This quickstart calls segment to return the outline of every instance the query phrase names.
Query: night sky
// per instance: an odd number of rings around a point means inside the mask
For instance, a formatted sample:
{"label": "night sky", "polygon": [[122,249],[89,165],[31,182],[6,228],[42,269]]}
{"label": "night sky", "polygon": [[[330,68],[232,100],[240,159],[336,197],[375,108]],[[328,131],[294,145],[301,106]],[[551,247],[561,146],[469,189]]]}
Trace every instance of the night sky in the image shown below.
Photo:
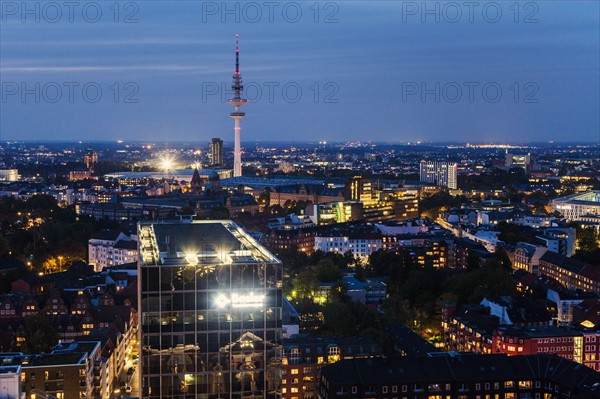
{"label": "night sky", "polygon": [[422,1],[255,2],[145,1],[131,2],[77,1],[71,10],[60,2],[29,2],[25,11],[21,2],[0,1],[0,53],[1,89],[0,140],[80,140],[205,141],[218,136],[229,142],[233,140],[233,122],[227,115],[233,108],[226,103],[234,65],[235,33],[240,35],[241,70],[250,103],[242,108],[247,114],[242,123],[242,141],[300,140],[447,141],[465,142],[598,141],[600,136],[600,31],[600,1],[592,1],[474,2],[471,9],[462,2],[427,2],[428,14]]}

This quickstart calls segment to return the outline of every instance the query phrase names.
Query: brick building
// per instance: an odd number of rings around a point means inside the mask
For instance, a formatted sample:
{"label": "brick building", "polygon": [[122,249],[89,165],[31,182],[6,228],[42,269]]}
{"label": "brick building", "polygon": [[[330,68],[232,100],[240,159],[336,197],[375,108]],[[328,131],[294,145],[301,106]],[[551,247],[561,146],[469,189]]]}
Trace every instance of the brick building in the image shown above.
{"label": "brick building", "polygon": [[318,372],[323,366],[337,362],[343,359],[348,359],[381,356],[381,350],[378,345],[369,339],[360,337],[338,338],[318,338],[310,336],[297,336],[283,341],[282,370],[282,399],[309,399],[317,397]]}
{"label": "brick building", "polygon": [[539,263],[539,274],[547,276],[555,280],[565,287],[584,290],[584,291],[600,293],[600,270],[599,268],[571,258],[548,251],[541,256]]}
{"label": "brick building", "polygon": [[375,359],[357,359],[345,360],[323,368],[318,388],[320,399],[358,398],[447,399],[515,399],[519,398],[554,399],[589,399],[600,398],[600,374],[574,362],[556,357],[538,355],[520,356],[460,354],[441,354],[436,356],[422,357],[395,357]]}

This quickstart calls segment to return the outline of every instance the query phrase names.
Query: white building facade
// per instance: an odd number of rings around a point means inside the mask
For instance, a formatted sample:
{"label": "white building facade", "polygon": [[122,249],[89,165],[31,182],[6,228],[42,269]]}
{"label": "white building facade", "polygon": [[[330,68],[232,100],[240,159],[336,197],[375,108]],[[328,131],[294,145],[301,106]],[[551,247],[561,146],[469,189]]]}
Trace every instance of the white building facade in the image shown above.
{"label": "white building facade", "polygon": [[88,263],[94,267],[95,272],[101,271],[106,267],[110,267],[128,263],[137,262],[138,254],[137,241],[123,233],[120,233],[113,237],[105,235],[90,239],[88,243]]}
{"label": "white building facade", "polygon": [[583,216],[594,215],[600,215],[600,191],[589,191],[587,192],[563,197],[552,200],[552,211],[558,211],[566,220],[580,220]]}
{"label": "white building facade", "polygon": [[20,377],[21,373],[21,368],[20,364],[15,366],[0,366],[0,399],[17,399],[22,398]]}
{"label": "white building facade", "polygon": [[351,252],[355,258],[359,259],[362,261],[367,260],[370,255],[383,247],[383,243],[381,238],[351,238],[347,236],[324,236],[322,237],[315,237],[315,251],[332,252],[343,254],[347,252]]}

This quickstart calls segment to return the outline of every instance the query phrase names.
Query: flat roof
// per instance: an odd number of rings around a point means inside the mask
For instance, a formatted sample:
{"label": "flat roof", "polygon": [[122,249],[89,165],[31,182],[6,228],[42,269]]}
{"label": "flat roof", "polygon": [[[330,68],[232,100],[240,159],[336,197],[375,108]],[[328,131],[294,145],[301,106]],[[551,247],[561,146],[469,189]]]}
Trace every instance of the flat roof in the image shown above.
{"label": "flat roof", "polygon": [[80,352],[86,352],[91,355],[95,350],[99,349],[100,345],[100,341],[77,341],[73,342],[62,342],[55,346],[52,353],[57,353]]}
{"label": "flat roof", "polygon": [[576,397],[596,398],[600,397],[600,374],[589,368],[575,362],[559,357],[542,355],[508,356],[500,354],[485,355],[443,353],[428,357],[396,356],[385,358],[366,358],[342,360],[326,366],[321,369],[322,378],[335,385],[391,385],[418,382],[431,384],[436,383],[463,383],[485,381],[541,380],[558,384],[574,389],[573,394],[581,394]]}
{"label": "flat roof", "polygon": [[567,196],[554,199],[551,201],[558,203],[565,203],[583,205],[600,206],[600,190],[595,190],[586,192],[574,194]]}
{"label": "flat roof", "polygon": [[6,353],[0,354],[0,363],[4,366],[21,366],[25,368],[51,366],[76,365],[84,365],[86,361],[87,352],[66,352],[62,353],[52,353],[32,355],[24,355],[21,353]]}
{"label": "flat roof", "polygon": [[199,263],[208,264],[219,264],[280,263],[280,261],[246,232],[231,220],[205,221],[177,221],[140,222],[138,235],[140,243],[140,250],[143,264],[152,264],[171,265],[184,264],[195,265]]}
{"label": "flat roof", "polygon": [[87,352],[66,352],[64,353],[54,353],[39,355],[29,358],[28,364],[24,367],[56,366],[61,365],[81,365],[85,364]]}
{"label": "flat roof", "polygon": [[581,331],[555,326],[516,326],[512,325],[510,326],[503,326],[497,327],[497,330],[503,331],[505,336],[519,337],[538,338],[575,337],[584,335]]}
{"label": "flat roof", "polygon": [[11,366],[13,365],[9,366],[0,366],[0,374],[20,374],[21,366],[19,365]]}
{"label": "flat roof", "polygon": [[[120,179],[154,179],[171,178],[175,177],[179,180],[184,180],[192,177],[194,173],[194,169],[177,169],[166,172],[134,172],[128,171],[116,172],[104,175],[105,178]],[[221,168],[217,169],[199,169],[198,171],[200,176],[209,176],[212,172],[223,173],[228,173],[232,171],[232,169]]]}

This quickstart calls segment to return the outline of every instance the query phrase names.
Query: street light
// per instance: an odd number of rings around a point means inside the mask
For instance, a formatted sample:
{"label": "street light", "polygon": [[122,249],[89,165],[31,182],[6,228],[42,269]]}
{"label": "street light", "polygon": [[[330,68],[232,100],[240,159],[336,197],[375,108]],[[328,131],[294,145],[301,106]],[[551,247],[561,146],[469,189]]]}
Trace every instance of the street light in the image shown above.
{"label": "street light", "polygon": [[63,256],[58,256],[59,264],[59,271],[62,271],[62,264]]}

